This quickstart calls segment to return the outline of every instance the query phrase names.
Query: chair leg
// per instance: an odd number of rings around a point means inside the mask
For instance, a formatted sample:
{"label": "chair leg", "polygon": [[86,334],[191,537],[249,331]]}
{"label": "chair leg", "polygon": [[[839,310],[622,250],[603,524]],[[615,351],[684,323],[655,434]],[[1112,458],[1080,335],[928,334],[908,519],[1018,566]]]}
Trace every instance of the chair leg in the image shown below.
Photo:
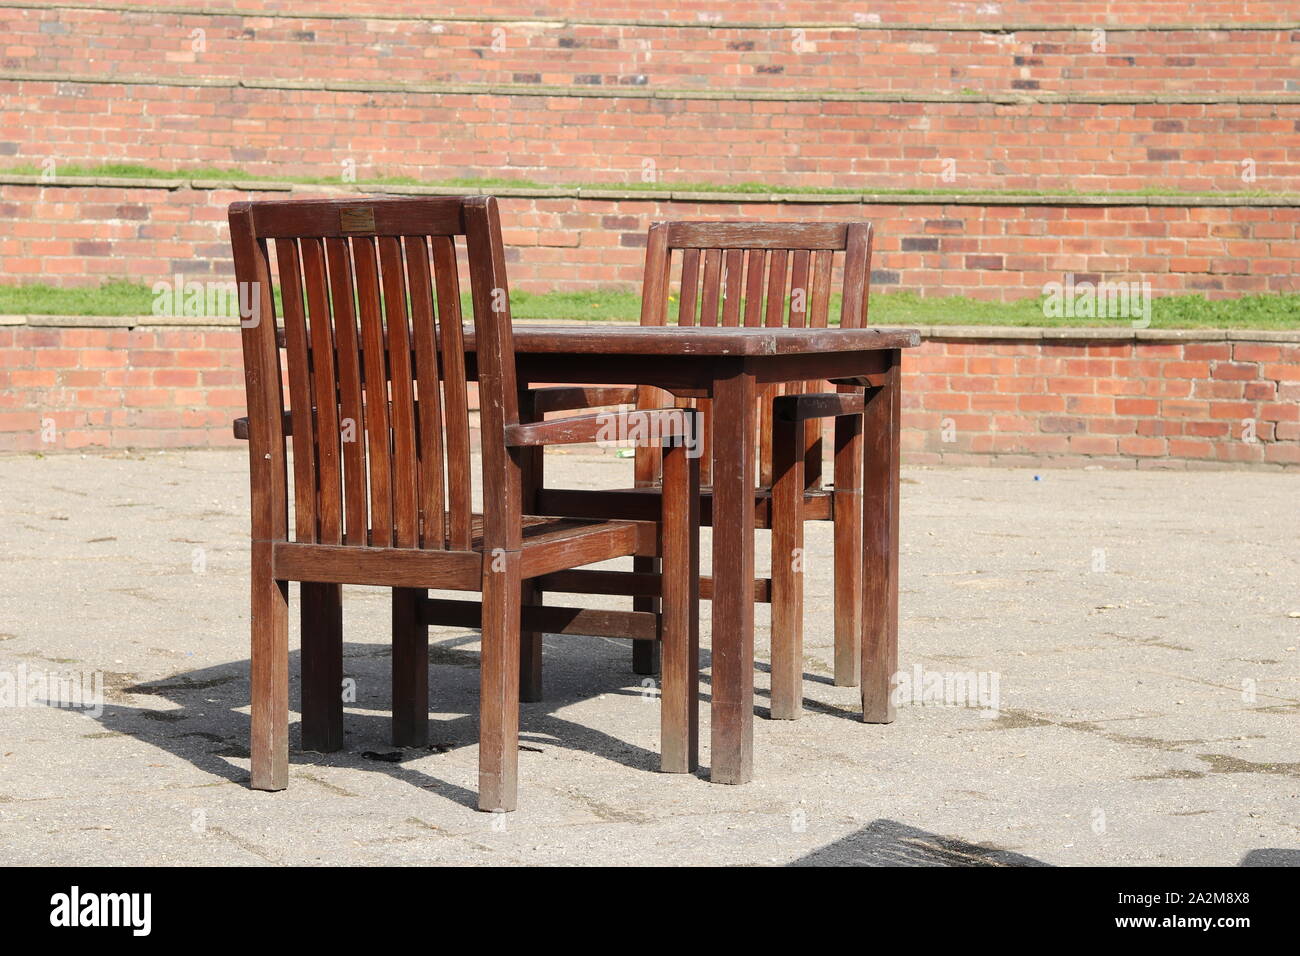
{"label": "chair leg", "polygon": [[519,664],[521,569],[520,552],[498,552],[485,558],[482,585],[479,787],[479,809],[486,811],[513,811],[517,804],[519,697]]}
{"label": "chair leg", "polygon": [[[543,700],[543,632],[523,632],[520,637],[520,699],[526,702],[538,702]],[[524,581],[522,585],[521,603],[525,606],[542,604],[542,590],[530,581]]]}
{"label": "chair leg", "polygon": [[[640,641],[633,641],[633,672],[639,675],[653,676],[660,673],[662,667],[660,642]],[[647,556],[637,556],[632,559],[634,572],[653,573],[661,573],[661,562],[659,558]],[[633,602],[633,610],[657,613],[662,605],[660,599],[652,597],[634,597]]]}
{"label": "chair leg", "polygon": [[423,589],[392,588],[392,656],[391,660],[392,708],[392,738],[394,747],[425,747],[428,743],[429,687],[428,683],[429,655],[428,627],[421,622],[419,614],[420,603],[427,593]]}
{"label": "chair leg", "polygon": [[341,585],[327,583],[303,582],[300,589],[301,649],[301,717],[302,750],[321,752],[335,752],[343,747],[342,654],[342,620]]}
{"label": "chair leg", "polygon": [[[686,774],[698,768],[699,706],[699,457],[691,457],[686,445],[666,448],[664,458],[661,531],[662,555],[662,622],[660,631],[662,650],[661,732],[661,771]],[[638,641],[635,646],[651,643]]]}
{"label": "chair leg", "polygon": [[803,509],[805,452],[804,423],[779,421],[773,423],[773,459],[771,563],[772,573],[771,638],[771,719],[796,719],[801,715],[803,674],[802,632],[804,548],[803,543]]}
{"label": "chair leg", "polygon": [[271,542],[253,542],[251,605],[251,785],[252,789],[273,791],[286,789],[288,780],[288,582],[272,577]]}
{"label": "chair leg", "polygon": [[[520,699],[527,702],[543,701],[543,633],[530,631],[520,634]],[[525,514],[535,513],[537,493],[544,485],[545,461],[543,447],[520,449],[522,506]],[[521,602],[524,606],[542,604],[542,592],[533,582],[524,581]],[[521,396],[520,412],[522,421],[541,421],[545,416],[537,413],[530,398]]]}
{"label": "chair leg", "polygon": [[846,415],[835,418],[833,514],[834,527],[834,683],[838,686],[858,686],[860,679],[863,580],[862,509],[862,417],[857,415]]}

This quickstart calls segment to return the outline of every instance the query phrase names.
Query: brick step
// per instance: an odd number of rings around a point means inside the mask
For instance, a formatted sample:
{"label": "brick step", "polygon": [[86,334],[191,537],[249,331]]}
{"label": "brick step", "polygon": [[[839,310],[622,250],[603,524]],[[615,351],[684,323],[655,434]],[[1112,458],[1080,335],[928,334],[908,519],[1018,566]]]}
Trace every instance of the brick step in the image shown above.
{"label": "brick step", "polygon": [[[783,203],[556,197],[503,196],[501,206],[512,288],[535,292],[639,287],[647,227],[658,220],[742,218],[826,220],[868,219],[876,226],[872,287],[877,292],[904,290],[931,296],[960,295],[1004,301],[1037,296],[1072,272],[1078,282],[1108,280],[1148,282],[1154,295],[1199,292],[1211,297],[1270,292],[1300,292],[1300,204],[1264,206],[1128,205],[1071,205],[1066,201],[1018,206],[951,202],[935,197],[925,202]],[[356,194],[316,187],[274,193],[174,185],[45,185],[0,179],[0,217],[11,224],[0,239],[0,272],[6,282],[93,286],[113,277],[148,283],[231,278],[226,210],[236,200]]]}
{"label": "brick step", "polygon": [[1019,104],[630,99],[589,96],[504,97],[485,93],[360,92],[0,80],[0,148],[16,163],[92,164],[130,161],[167,168],[202,165],[231,166],[256,177],[407,176],[434,181],[455,177],[512,177],[550,183],[765,183],[858,190],[896,189],[1121,191],[1147,189],[1300,191],[1300,103],[1122,104],[1054,103]]}
{"label": "brick step", "polygon": [[[1182,0],[1108,0],[1106,4],[1062,3],[1057,0],[1001,0],[997,2],[972,2],[968,0],[876,0],[862,4],[847,4],[839,0],[787,0],[778,4],[765,0],[680,0],[648,6],[637,0],[608,0],[594,7],[590,0],[493,0],[487,3],[453,0],[436,5],[440,17],[528,19],[596,19],[647,22],[778,24],[830,23],[843,24],[974,24],[986,30],[1021,24],[1042,24],[1083,28],[1112,25],[1129,28],[1154,25],[1282,22],[1296,19],[1294,0],[1202,0],[1193,4]],[[428,0],[288,0],[205,0],[201,8],[212,11],[255,12],[273,15],[309,11],[341,16],[429,16]],[[139,7],[149,9],[184,6],[151,0],[85,0],[67,6]]]}
{"label": "brick step", "polygon": [[908,93],[1059,93],[1110,94],[1198,92],[1222,94],[1300,92],[1300,29],[1237,31],[1030,31],[1007,34],[911,29],[765,29],[632,26],[569,23],[379,20],[356,18],[213,16],[204,14],[138,13],[59,8],[0,8],[4,70],[108,76],[139,74],[144,63],[155,78],[410,83],[474,83],[729,91],[858,91]]}

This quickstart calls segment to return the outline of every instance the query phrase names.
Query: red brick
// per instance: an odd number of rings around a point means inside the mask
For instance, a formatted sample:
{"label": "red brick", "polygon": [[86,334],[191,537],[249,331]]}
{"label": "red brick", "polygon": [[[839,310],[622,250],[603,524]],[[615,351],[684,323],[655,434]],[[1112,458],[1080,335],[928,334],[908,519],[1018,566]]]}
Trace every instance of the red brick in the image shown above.
{"label": "red brick", "polygon": [[1118,449],[1121,454],[1143,457],[1151,457],[1165,455],[1168,449],[1166,440],[1162,438],[1131,436],[1126,436],[1118,439]]}
{"label": "red brick", "polygon": [[1213,364],[1212,375],[1215,379],[1241,381],[1253,380],[1259,377],[1259,371],[1257,365],[1227,362],[1218,362]]}

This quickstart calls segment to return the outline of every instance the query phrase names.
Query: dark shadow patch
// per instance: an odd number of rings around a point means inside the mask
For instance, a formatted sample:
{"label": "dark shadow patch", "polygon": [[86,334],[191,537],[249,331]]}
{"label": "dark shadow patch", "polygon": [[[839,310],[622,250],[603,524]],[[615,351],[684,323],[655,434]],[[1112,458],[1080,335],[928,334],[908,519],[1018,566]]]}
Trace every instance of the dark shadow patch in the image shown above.
{"label": "dark shadow patch", "polygon": [[1300,867],[1300,849],[1263,848],[1250,851],[1238,865],[1242,867]]}
{"label": "dark shadow patch", "polygon": [[1038,867],[1050,864],[989,844],[973,844],[959,838],[935,834],[888,819],[881,819],[852,834],[793,861],[789,866],[908,866],[931,867]]}

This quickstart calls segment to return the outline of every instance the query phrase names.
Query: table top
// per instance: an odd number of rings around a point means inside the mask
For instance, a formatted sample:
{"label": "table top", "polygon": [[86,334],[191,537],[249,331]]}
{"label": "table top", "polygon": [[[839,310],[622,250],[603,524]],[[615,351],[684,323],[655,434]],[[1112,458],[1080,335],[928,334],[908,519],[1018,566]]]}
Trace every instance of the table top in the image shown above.
{"label": "table top", "polygon": [[[917,347],[920,343],[920,334],[916,330],[881,327],[851,328],[721,327],[554,325],[543,326],[515,324],[512,329],[516,353],[541,354],[671,355],[682,356],[764,356],[878,350]],[[467,326],[465,347],[474,350],[474,334]]]}

